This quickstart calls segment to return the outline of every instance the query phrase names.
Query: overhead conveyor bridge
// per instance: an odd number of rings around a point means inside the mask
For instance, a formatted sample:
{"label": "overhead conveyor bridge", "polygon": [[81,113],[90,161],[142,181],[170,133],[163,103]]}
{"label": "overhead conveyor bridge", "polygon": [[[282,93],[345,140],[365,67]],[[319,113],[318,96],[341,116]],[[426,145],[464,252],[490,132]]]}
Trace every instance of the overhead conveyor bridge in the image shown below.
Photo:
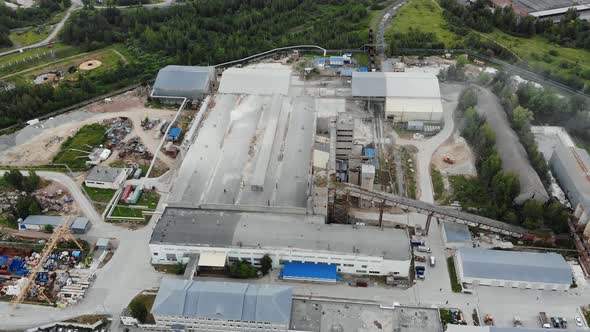
{"label": "overhead conveyor bridge", "polygon": [[[359,186],[347,183],[339,183],[334,187],[336,194],[341,195],[347,195],[358,198],[363,200],[375,202],[377,206],[386,207],[398,207],[405,210],[417,212],[428,216],[426,226],[427,233],[432,219],[433,218],[444,221],[459,223],[491,232],[518,238],[521,238],[530,233],[527,229],[496,220],[464,212],[451,208],[443,207],[429,203],[374,190],[368,190]],[[382,217],[382,210],[381,208],[380,221]]]}

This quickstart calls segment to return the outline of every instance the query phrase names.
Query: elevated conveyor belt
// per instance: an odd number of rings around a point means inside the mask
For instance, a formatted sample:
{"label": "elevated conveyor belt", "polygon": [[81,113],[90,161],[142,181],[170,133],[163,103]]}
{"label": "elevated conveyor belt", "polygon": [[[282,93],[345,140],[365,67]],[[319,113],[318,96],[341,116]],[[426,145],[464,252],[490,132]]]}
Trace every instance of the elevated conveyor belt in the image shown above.
{"label": "elevated conveyor belt", "polygon": [[518,238],[522,238],[530,232],[523,228],[499,221],[449,208],[443,207],[436,205],[383,192],[367,190],[359,186],[346,183],[339,183],[335,189],[336,193],[340,195],[348,195],[387,206],[398,207],[423,214],[428,215],[427,230],[432,217],[446,221],[460,223],[492,232]]}

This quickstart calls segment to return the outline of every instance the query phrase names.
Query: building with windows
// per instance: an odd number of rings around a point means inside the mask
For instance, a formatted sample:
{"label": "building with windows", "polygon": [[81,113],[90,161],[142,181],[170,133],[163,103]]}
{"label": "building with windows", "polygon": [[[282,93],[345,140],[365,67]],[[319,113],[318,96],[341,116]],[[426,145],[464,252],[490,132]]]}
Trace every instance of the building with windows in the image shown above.
{"label": "building with windows", "polygon": [[174,207],[167,207],[153,232],[149,246],[151,251],[153,264],[175,264],[179,262],[187,263],[191,254],[199,254],[200,260],[207,259],[216,267],[244,260],[258,266],[262,257],[267,253],[272,259],[273,267],[278,268],[288,262],[336,265],[337,272],[360,275],[377,275],[407,278],[411,260],[409,238],[406,230],[399,229],[337,224],[324,224],[322,219],[312,215],[289,213],[272,213],[202,210]]}
{"label": "building with windows", "polygon": [[562,290],[568,290],[572,283],[573,275],[571,268],[561,255],[554,253],[521,252],[498,250],[490,250],[478,248],[462,248],[457,250],[455,260],[457,275],[460,282],[475,285],[480,285],[529,289]]}
{"label": "building with windows", "polygon": [[157,295],[151,310],[159,330],[210,331],[287,331],[290,323],[292,302],[292,291],[290,287],[273,285],[222,282],[210,281],[199,281],[163,278],[161,282]]}

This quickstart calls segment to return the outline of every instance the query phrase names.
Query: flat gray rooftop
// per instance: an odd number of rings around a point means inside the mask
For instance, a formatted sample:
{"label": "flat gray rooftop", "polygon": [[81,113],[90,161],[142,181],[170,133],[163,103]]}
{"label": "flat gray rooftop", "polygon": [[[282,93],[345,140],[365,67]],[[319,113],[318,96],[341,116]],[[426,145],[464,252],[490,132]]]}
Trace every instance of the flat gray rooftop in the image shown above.
{"label": "flat gray rooftop", "polygon": [[590,0],[578,0],[574,1],[570,0],[516,0],[513,2],[519,3],[523,5],[529,9],[529,12],[540,11],[546,10],[566,7],[570,7],[575,5],[590,4]]}
{"label": "flat gray rooftop", "polygon": [[378,305],[336,302],[293,299],[290,329],[294,330],[316,332],[352,331],[357,332],[379,331],[414,332],[442,332],[436,309],[408,308],[398,307],[393,310],[389,309],[381,309]]}
{"label": "flat gray rooftop", "polygon": [[458,250],[458,256],[461,261],[463,269],[463,274],[465,277],[515,281],[562,284],[572,284],[572,271],[570,266],[561,255],[554,253],[544,253],[520,252],[497,250],[490,250],[478,248],[462,248]]}
{"label": "flat gray rooftop", "polygon": [[229,68],[223,72],[219,88],[219,93],[241,94],[264,95],[288,95],[289,91],[291,71],[286,68]]}
{"label": "flat gray rooftop", "polygon": [[406,260],[410,259],[409,239],[405,230],[389,228],[381,229],[369,226],[355,227],[351,225],[331,224],[323,224],[312,216],[289,214],[250,212],[218,211],[176,208],[167,207],[153,231],[150,244],[200,245],[230,247],[271,247],[280,248],[289,247],[319,251],[346,253],[356,252],[360,254],[395,260]]}
{"label": "flat gray rooftop", "polygon": [[447,222],[443,222],[443,225],[446,237],[446,242],[450,243],[471,242],[472,238],[471,234],[467,225],[455,223]]}
{"label": "flat gray rooftop", "polygon": [[[218,94],[212,98],[212,107],[204,121],[180,168],[169,202],[186,204],[195,206],[206,203],[217,204],[236,204],[262,206],[307,207],[309,178],[315,131],[315,103],[313,97],[258,96],[252,95]],[[258,183],[263,183],[262,190],[252,190],[250,183],[254,180]],[[266,120],[275,118],[270,123]],[[265,169],[259,165],[266,165]]]}

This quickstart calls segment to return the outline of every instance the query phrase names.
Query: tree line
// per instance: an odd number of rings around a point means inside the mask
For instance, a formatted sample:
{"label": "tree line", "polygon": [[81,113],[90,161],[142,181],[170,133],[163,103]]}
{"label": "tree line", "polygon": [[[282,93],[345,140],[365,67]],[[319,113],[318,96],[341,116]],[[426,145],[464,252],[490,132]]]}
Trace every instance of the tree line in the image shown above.
{"label": "tree line", "polygon": [[19,8],[15,10],[6,6],[4,2],[0,3],[0,47],[11,47],[13,44],[9,37],[10,29],[44,24],[55,14],[71,6],[71,0],[36,0],[36,6],[28,8]]}
{"label": "tree line", "polygon": [[568,212],[558,201],[550,201],[546,204],[533,200],[528,200],[521,206],[514,206],[513,201],[520,191],[520,183],[515,174],[502,172],[502,161],[497,152],[494,131],[476,111],[477,103],[477,93],[475,89],[469,87],[461,94],[457,108],[457,120],[462,134],[473,149],[476,159],[476,166],[479,176],[475,178],[456,177],[452,178],[455,199],[459,200],[464,207],[473,209],[475,213],[488,217],[532,229],[538,229],[546,226],[559,233],[567,231]]}
{"label": "tree line", "polygon": [[277,47],[298,44],[318,44],[328,48],[340,48],[357,47],[366,43],[367,35],[368,1],[338,0],[252,0],[248,1],[232,0],[210,1],[201,0],[178,6],[150,10],[142,8],[123,11],[113,8],[98,11],[90,9],[79,11],[67,23],[61,36],[65,43],[80,46],[86,50],[98,48],[118,42],[132,43],[143,51],[169,57],[177,64],[198,65],[213,64],[240,58]]}

